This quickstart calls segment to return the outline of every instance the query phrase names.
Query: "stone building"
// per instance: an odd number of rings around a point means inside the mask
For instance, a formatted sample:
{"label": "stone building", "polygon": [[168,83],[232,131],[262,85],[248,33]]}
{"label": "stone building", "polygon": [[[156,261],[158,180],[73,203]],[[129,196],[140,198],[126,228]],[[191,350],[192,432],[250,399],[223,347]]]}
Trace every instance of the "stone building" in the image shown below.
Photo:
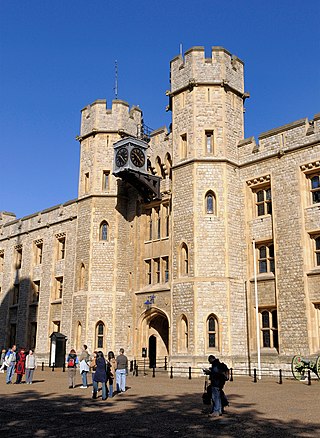
{"label": "stone building", "polygon": [[50,334],[59,331],[67,337],[67,349],[74,347],[79,350],[84,342],[92,349],[117,350],[122,346],[130,358],[140,358],[145,347],[151,364],[166,357],[173,366],[202,366],[208,354],[216,354],[233,367],[256,364],[258,333],[263,367],[274,367],[289,363],[293,354],[316,355],[320,349],[320,114],[262,133],[257,141],[252,137],[244,139],[244,102],[248,95],[244,89],[244,63],[222,47],[212,47],[211,58],[205,58],[204,47],[194,47],[170,62],[171,89],[167,92],[172,119],[169,132],[165,127],[151,132],[146,151],[147,173],[160,183],[160,196],[146,198],[136,185],[114,175],[114,146],[121,140],[146,138],[141,109],[115,99],[110,110],[103,99],[83,108],[79,139],[81,151],[78,198],[71,201],[19,219],[12,213],[2,212],[0,219],[0,345],[14,344],[35,346],[39,356],[48,361],[50,354]]}

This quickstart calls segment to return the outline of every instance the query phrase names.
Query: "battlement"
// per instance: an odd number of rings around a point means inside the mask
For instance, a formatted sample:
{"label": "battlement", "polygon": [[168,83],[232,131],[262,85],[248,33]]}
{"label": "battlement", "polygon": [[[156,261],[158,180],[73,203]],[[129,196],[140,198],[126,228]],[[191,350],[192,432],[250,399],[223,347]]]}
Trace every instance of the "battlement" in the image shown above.
{"label": "battlement", "polygon": [[225,49],[221,47],[212,47],[210,59],[205,57],[205,49],[201,46],[197,46],[191,48],[185,52],[184,57],[180,55],[174,58],[170,63],[171,71],[171,93],[174,94],[191,85],[221,85],[225,84],[233,88],[241,95],[244,93],[244,63],[237,57],[233,55]]}
{"label": "battlement", "polygon": [[142,116],[142,112],[140,108],[136,106],[132,106],[131,109],[127,102],[122,100],[113,100],[111,109],[107,109],[107,100],[100,99],[82,109],[80,139],[99,132],[117,132],[120,130],[130,135],[135,136],[137,135],[137,129],[141,126]]}
{"label": "battlement", "polygon": [[320,143],[320,114],[316,114],[312,120],[304,118],[282,126],[273,129],[260,134],[258,138],[258,143],[253,136],[243,140],[238,143],[239,160],[241,165],[242,164],[270,157],[276,154],[280,157],[290,151],[302,147],[307,144],[316,143]]}

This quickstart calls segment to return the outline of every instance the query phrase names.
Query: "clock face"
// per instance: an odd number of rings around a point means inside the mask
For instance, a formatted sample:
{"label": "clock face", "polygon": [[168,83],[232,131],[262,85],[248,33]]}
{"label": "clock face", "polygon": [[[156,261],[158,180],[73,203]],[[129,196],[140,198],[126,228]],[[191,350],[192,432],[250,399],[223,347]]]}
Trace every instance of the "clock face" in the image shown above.
{"label": "clock face", "polygon": [[130,157],[133,164],[137,167],[142,167],[145,163],[145,157],[144,152],[140,149],[136,147],[131,150]]}
{"label": "clock face", "polygon": [[124,147],[123,147],[119,149],[116,154],[115,160],[117,167],[121,167],[125,165],[128,160],[128,150]]}

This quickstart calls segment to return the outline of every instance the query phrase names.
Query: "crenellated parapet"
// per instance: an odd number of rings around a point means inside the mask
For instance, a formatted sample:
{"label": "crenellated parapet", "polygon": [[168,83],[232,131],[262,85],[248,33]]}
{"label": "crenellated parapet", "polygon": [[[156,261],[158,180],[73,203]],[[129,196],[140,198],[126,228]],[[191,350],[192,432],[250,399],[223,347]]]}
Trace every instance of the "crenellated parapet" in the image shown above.
{"label": "crenellated parapet", "polygon": [[313,120],[309,120],[305,118],[296,121],[268,131],[259,135],[257,143],[253,136],[238,142],[239,164],[243,164],[270,157],[277,155],[279,158],[290,151],[314,144],[319,144],[320,140],[320,114],[316,114]]}
{"label": "crenellated parapet", "polygon": [[96,100],[96,101],[82,109],[81,124],[81,128],[79,140],[81,140],[91,135],[94,135],[98,133],[120,132],[132,136],[137,136],[141,128],[142,118],[142,112],[140,108],[136,106],[132,106],[131,109],[127,102],[120,100],[113,100],[111,109],[108,109],[106,100]]}
{"label": "crenellated parapet", "polygon": [[206,58],[204,47],[193,47],[185,52],[184,58],[180,55],[174,58],[171,62],[171,94],[175,94],[186,88],[192,88],[199,85],[213,85],[225,87],[228,91],[230,88],[240,96],[244,96],[244,64],[239,58],[233,55],[225,49],[221,47],[212,47],[210,58]]}

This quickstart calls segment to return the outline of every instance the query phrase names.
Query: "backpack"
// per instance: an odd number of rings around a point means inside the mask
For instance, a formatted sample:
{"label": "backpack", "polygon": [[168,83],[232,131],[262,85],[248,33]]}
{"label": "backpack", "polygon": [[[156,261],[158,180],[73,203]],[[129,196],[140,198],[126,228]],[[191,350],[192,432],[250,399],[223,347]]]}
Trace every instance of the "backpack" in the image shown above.
{"label": "backpack", "polygon": [[68,368],[73,368],[75,365],[75,359],[70,357],[69,356],[68,363]]}

